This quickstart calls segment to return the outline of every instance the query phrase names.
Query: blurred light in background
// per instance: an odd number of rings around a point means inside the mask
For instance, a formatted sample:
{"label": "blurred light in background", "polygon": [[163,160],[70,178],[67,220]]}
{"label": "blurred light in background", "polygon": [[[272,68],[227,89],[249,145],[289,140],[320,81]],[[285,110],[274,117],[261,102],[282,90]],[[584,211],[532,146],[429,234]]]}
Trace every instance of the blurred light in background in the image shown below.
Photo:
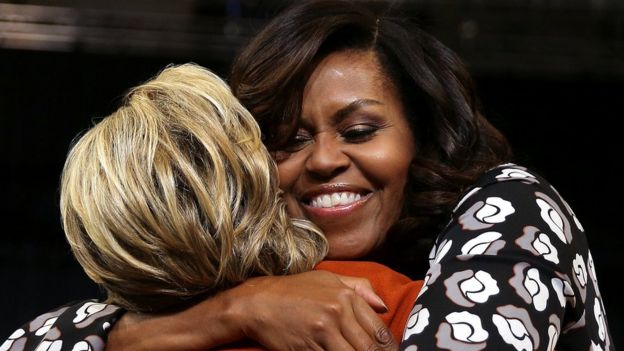
{"label": "blurred light in background", "polygon": [[[238,50],[262,25],[266,19],[291,2],[287,1],[254,1],[225,0],[216,1],[168,1],[158,0],[112,1],[98,0],[80,1],[21,1],[17,3],[0,3],[0,48],[91,53],[207,58],[229,62]],[[425,1],[404,1],[403,7],[467,61],[475,74],[544,75],[624,76],[624,2],[615,0],[502,0]]]}

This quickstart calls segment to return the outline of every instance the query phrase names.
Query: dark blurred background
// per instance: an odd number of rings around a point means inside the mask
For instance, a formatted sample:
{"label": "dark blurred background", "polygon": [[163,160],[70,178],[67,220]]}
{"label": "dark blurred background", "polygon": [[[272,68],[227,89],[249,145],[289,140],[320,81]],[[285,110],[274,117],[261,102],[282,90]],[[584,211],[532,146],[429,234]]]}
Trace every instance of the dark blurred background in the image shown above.
{"label": "dark blurred background", "polygon": [[[0,203],[1,228],[0,261],[0,342],[19,325],[41,313],[70,300],[102,296],[99,290],[89,281],[71,255],[62,232],[58,207],[58,183],[62,165],[72,137],[92,124],[92,119],[112,113],[127,89],[151,77],[166,64],[194,61],[225,77],[233,56],[267,20],[290,2],[273,0],[204,0],[76,0],[0,2],[0,183],[5,197]],[[624,111],[624,2],[615,0],[425,0],[404,2],[405,10],[464,58],[473,74],[487,115],[510,138],[520,162],[543,173],[569,202],[586,230],[596,265],[615,345],[623,345],[624,312],[616,285],[621,276],[624,236],[618,223],[624,216],[624,192],[621,184],[624,139],[618,122]]]}

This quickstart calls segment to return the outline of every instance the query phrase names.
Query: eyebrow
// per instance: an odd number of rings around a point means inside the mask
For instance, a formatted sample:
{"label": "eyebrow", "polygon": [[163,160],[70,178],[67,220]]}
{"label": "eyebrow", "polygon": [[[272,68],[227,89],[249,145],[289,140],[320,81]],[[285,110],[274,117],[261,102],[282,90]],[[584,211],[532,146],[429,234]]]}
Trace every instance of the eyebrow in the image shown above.
{"label": "eyebrow", "polygon": [[[358,99],[353,101],[347,105],[341,108],[337,111],[331,116],[331,124],[335,126],[339,124],[344,120],[351,114],[356,111],[366,106],[373,105],[383,105],[383,103],[377,100],[371,99]],[[302,118],[300,121],[300,125],[302,125],[305,129],[310,127],[308,120]]]}
{"label": "eyebrow", "polygon": [[377,100],[371,99],[359,99],[355,100],[344,107],[335,112],[332,117],[332,120],[335,125],[340,123],[352,113],[366,106],[373,105],[383,105],[383,103]]}

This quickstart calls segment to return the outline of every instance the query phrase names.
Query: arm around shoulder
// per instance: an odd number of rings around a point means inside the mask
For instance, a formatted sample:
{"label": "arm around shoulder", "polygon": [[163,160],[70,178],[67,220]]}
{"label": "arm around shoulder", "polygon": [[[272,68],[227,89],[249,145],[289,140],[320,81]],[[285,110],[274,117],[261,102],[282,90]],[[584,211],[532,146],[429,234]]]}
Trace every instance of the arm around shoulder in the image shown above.
{"label": "arm around shoulder", "polygon": [[240,326],[239,306],[245,299],[239,299],[238,288],[233,288],[210,297],[182,311],[164,314],[145,314],[129,312],[125,314],[110,332],[106,349],[107,351],[124,350],[132,351],[147,350],[205,350],[243,339],[245,335]]}

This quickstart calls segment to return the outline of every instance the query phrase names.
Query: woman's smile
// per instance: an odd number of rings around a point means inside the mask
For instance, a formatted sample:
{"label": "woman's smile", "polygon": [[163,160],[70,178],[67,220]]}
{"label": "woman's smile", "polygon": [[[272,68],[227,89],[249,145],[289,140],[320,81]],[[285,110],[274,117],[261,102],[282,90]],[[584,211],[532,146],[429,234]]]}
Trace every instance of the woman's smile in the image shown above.
{"label": "woman's smile", "polygon": [[372,191],[344,184],[326,184],[305,193],[301,201],[308,218],[334,217],[350,215],[361,207],[371,198]]}
{"label": "woman's smile", "polygon": [[342,192],[340,193],[335,193],[319,195],[310,201],[308,206],[313,208],[317,208],[334,209],[338,207],[344,207],[353,204],[362,199],[360,194],[348,192]]}
{"label": "woman's smile", "polygon": [[364,257],[384,242],[388,230],[398,219],[402,211],[404,189],[407,182],[409,169],[415,154],[415,142],[396,89],[390,80],[384,75],[375,55],[365,51],[343,51],[333,53],[322,59],[311,75],[304,89],[300,127],[295,137],[283,150],[276,152],[280,182],[290,215],[297,218],[307,218],[320,227],[328,238],[330,250],[328,259],[352,259]]}

